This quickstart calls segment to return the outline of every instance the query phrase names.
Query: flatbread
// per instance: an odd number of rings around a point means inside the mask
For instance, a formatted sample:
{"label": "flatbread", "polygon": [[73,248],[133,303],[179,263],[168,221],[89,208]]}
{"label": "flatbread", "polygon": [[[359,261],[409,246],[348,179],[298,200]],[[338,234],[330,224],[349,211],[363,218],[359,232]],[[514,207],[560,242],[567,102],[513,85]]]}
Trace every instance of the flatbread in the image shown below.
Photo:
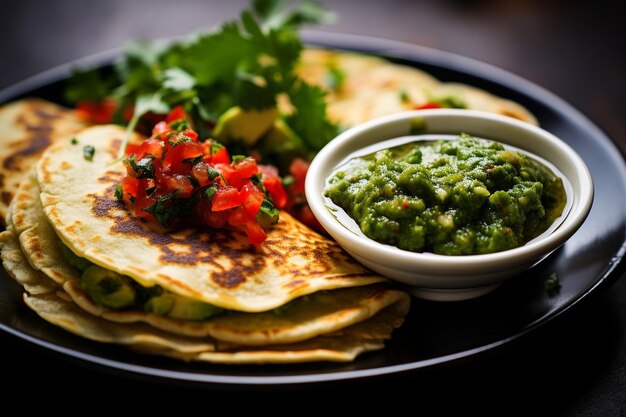
{"label": "flatbread", "polygon": [[[244,346],[221,342],[210,337],[198,338],[181,336],[162,331],[142,323],[116,323],[92,315],[80,308],[70,300],[66,293],[53,286],[48,291],[35,294],[24,293],[24,302],[43,319],[68,331],[82,337],[99,342],[125,345],[140,352],[166,356],[187,361],[198,361],[233,364],[288,363],[319,361],[352,361],[362,352],[383,349],[385,340],[389,338],[394,328],[400,326],[409,308],[408,296],[404,296],[402,300],[387,307],[371,318],[337,331],[296,343],[262,346],[264,347]],[[38,273],[29,264],[21,251],[7,251],[8,244],[19,247],[17,236],[11,231],[0,233],[0,248],[3,260],[9,256],[19,267],[12,270],[5,266],[18,282],[28,282],[35,287],[43,288],[48,280],[43,273]]]}
{"label": "flatbread", "polygon": [[[104,268],[129,276],[145,286],[159,285],[174,293],[231,310],[254,312],[266,311],[281,306],[295,298],[322,290],[359,286],[384,281],[382,277],[372,274],[345,253],[338,244],[314,232],[283,212],[277,225],[272,227],[265,242],[256,251],[248,242],[244,233],[229,229],[212,230],[192,228],[181,230],[168,230],[136,218],[114,196],[115,185],[126,172],[121,162],[113,163],[124,133],[122,128],[110,125],[87,128],[77,135],[79,144],[60,143],[46,150],[38,165],[37,173],[44,213],[58,236],[74,253]],[[83,157],[83,148],[86,144],[95,147],[95,157],[90,162]]]}
{"label": "flatbread", "polygon": [[0,107],[0,168],[0,225],[6,225],[4,221],[8,211],[8,207],[19,184],[26,176],[46,148],[53,143],[61,139],[67,138],[86,126],[86,123],[81,120],[74,111],[37,98],[29,98],[4,105]]}
{"label": "flatbread", "polygon": [[[174,333],[198,337],[209,336],[224,341],[245,345],[264,345],[272,343],[289,343],[306,339],[343,328],[371,317],[391,304],[402,301],[403,293],[378,286],[366,286],[336,290],[331,292],[318,293],[294,300],[280,310],[261,313],[246,313],[236,312],[202,321],[178,320],[143,311],[117,311],[96,305],[80,287],[81,272],[70,265],[65,259],[60,247],[60,242],[45,216],[39,198],[39,190],[35,175],[31,176],[21,184],[11,207],[10,230],[15,233],[20,243],[23,255],[34,270],[42,273],[66,292],[76,304],[91,314],[113,321],[123,323],[145,322],[157,328]],[[16,267],[8,264],[9,269]]]}
{"label": "flatbread", "polygon": [[[382,116],[413,109],[430,101],[444,98],[451,95],[461,99],[469,109],[486,111],[513,117],[537,125],[537,120],[529,111],[522,106],[509,100],[497,97],[483,90],[463,84],[442,82],[425,72],[410,66],[400,65],[379,57],[347,52],[317,49],[306,49],[302,53],[297,72],[305,81],[326,89],[329,118],[345,128]],[[328,81],[332,69],[337,70],[345,77],[339,88],[334,88]]]}
{"label": "flatbread", "polygon": [[24,298],[27,305],[45,320],[75,334],[95,341],[129,346],[140,352],[167,356],[188,361],[198,361],[215,363],[236,364],[293,363],[317,361],[330,361],[345,362],[354,360],[359,353],[382,349],[393,329],[399,326],[406,311],[395,311],[400,307],[395,305],[366,321],[349,327],[339,332],[314,338],[299,343],[258,347],[241,347],[233,345],[222,346],[214,341],[183,337],[164,333],[143,324],[125,324],[113,323],[91,315],[80,309],[76,305],[56,294],[44,294],[29,296],[25,294]]}

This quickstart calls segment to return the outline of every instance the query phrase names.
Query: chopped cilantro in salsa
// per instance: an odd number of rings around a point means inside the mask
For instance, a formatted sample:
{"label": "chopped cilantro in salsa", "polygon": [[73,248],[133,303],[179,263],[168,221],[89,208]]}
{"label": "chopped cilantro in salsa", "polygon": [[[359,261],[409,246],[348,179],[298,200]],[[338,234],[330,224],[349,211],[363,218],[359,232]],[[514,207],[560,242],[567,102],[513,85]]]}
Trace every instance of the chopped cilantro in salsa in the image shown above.
{"label": "chopped cilantro in salsa", "polygon": [[116,188],[116,196],[134,210],[136,216],[156,221],[165,226],[176,224],[203,224],[214,228],[233,227],[245,232],[251,244],[260,245],[266,238],[265,230],[278,221],[279,210],[287,205],[287,196],[276,169],[270,166],[258,165],[254,158],[246,156],[231,159],[226,148],[210,140],[200,142],[198,134],[190,128],[187,117],[181,107],[177,107],[162,121],[153,127],[152,136],[139,145],[128,145],[125,163],[127,175]]}

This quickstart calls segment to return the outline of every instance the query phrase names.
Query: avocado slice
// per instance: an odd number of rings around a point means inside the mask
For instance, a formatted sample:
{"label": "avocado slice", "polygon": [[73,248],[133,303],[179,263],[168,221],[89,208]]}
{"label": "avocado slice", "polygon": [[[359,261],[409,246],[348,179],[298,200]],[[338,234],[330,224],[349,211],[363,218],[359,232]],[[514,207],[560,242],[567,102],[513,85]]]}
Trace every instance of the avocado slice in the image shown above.
{"label": "avocado slice", "polygon": [[121,309],[130,307],[134,305],[136,300],[136,292],[129,278],[93,264],[82,273],[80,286],[92,299],[97,304],[114,309]]}
{"label": "avocado slice", "polygon": [[59,246],[63,255],[65,259],[70,265],[79,270],[83,272],[94,264],[88,260],[84,258],[80,257],[73,252],[65,245],[59,240]]}
{"label": "avocado slice", "polygon": [[287,171],[292,160],[298,157],[308,158],[308,151],[302,140],[287,124],[284,120],[279,118],[275,120],[270,130],[264,136],[259,143],[258,147],[266,158],[274,163],[282,173]]}
{"label": "avocado slice", "polygon": [[215,138],[225,144],[231,141],[239,141],[249,146],[254,145],[272,126],[279,114],[278,109],[275,107],[259,110],[251,109],[246,111],[237,106],[231,108],[221,115],[218,120],[213,133]]}
{"label": "avocado slice", "polygon": [[223,312],[220,308],[204,302],[194,300],[171,293],[166,293],[150,298],[145,305],[145,310],[152,313],[177,319],[190,320],[202,320]]}

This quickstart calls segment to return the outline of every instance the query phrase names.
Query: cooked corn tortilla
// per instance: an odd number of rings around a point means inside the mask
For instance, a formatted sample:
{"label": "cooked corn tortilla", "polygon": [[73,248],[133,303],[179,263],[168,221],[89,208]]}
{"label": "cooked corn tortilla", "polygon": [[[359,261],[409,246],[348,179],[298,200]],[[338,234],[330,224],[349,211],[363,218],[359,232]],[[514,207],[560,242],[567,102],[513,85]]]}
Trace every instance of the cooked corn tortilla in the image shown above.
{"label": "cooked corn tortilla", "polygon": [[[345,128],[378,117],[411,109],[431,101],[453,96],[459,99],[470,109],[496,113],[516,118],[537,125],[537,119],[524,107],[514,102],[497,97],[483,90],[462,84],[441,82],[429,74],[413,67],[397,64],[380,57],[348,52],[317,49],[304,49],[297,72],[305,81],[323,87],[328,93],[326,98],[329,118]],[[344,75],[344,80],[338,88],[333,88],[328,81],[333,68]]]}
{"label": "cooked corn tortilla", "polygon": [[[168,230],[135,217],[114,197],[115,185],[126,173],[121,161],[114,163],[124,132],[121,127],[109,125],[86,128],[76,136],[79,143],[75,145],[65,142],[52,146],[44,154],[36,168],[44,213],[58,236],[72,252],[102,267],[130,277],[144,286],[158,285],[176,294],[231,310],[259,312],[276,308],[295,298],[321,290],[358,286],[384,281],[382,277],[372,274],[351,258],[334,242],[314,232],[283,212],[278,223],[269,231],[267,240],[256,250],[248,244],[245,233],[229,229],[214,230],[193,228],[178,230]],[[83,148],[86,144],[93,146],[96,152],[92,161],[83,158]]]}
{"label": "cooked corn tortilla", "polygon": [[[44,215],[39,197],[39,189],[35,176],[31,175],[19,187],[12,205],[9,221],[9,231],[15,234],[23,251],[23,255],[34,270],[43,274],[66,291],[73,301],[87,312],[108,320],[122,323],[145,322],[157,328],[174,333],[198,337],[209,336],[224,341],[245,345],[258,345],[295,342],[340,329],[360,321],[366,320],[393,303],[401,302],[405,295],[399,292],[372,285],[312,294],[307,297],[294,300],[280,312],[248,313],[236,312],[199,321],[183,320],[160,316],[146,311],[114,310],[95,304],[80,286],[81,272],[70,265],[63,255],[58,238]],[[13,252],[12,244],[10,239],[6,246]],[[27,282],[20,282],[26,289]],[[16,266],[7,265],[8,269]]]}
{"label": "cooked corn tortilla", "polygon": [[188,361],[199,361],[236,364],[249,363],[289,363],[326,360],[331,361],[351,361],[360,353],[384,348],[384,340],[389,338],[394,328],[399,327],[409,309],[409,297],[404,294],[399,301],[385,308],[373,317],[338,331],[312,338],[302,342],[254,347],[222,342],[209,337],[201,338],[180,336],[159,330],[142,323],[115,323],[90,314],[73,303],[68,295],[41,273],[30,266],[21,250],[17,236],[9,225],[8,230],[0,234],[0,248],[4,265],[8,272],[21,284],[28,282],[32,288],[49,288],[36,294],[23,293],[27,305],[45,320],[75,334],[94,341],[124,345],[145,353],[158,354]]}
{"label": "cooked corn tortilla", "polygon": [[354,360],[359,353],[382,349],[394,328],[399,326],[407,310],[402,311],[400,305],[392,306],[366,321],[353,325],[338,332],[317,337],[298,343],[257,347],[229,345],[222,346],[219,342],[173,335],[162,332],[142,324],[124,324],[114,323],[91,315],[82,310],[62,296],[52,293],[24,297],[26,304],[45,320],[75,334],[95,341],[127,345],[143,353],[157,354],[187,361],[197,361],[233,364],[290,363],[318,361],[332,361],[345,362]]}
{"label": "cooked corn tortilla", "polygon": [[86,126],[84,122],[80,120],[74,111],[37,98],[29,98],[0,106],[0,172],[0,225],[7,225],[4,221],[7,214],[8,207],[19,184],[28,174],[45,149],[51,144],[61,139],[69,137]]}

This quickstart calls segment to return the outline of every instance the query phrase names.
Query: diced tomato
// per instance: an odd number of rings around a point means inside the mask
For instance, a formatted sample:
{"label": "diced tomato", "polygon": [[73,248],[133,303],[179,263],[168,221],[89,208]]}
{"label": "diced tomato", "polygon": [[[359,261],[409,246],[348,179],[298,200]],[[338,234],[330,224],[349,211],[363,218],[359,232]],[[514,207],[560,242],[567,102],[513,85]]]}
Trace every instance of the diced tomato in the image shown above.
{"label": "diced tomato", "polygon": [[205,162],[212,164],[230,164],[230,157],[227,150],[224,146],[217,144],[213,143],[211,140],[207,140],[202,144],[204,157]]}
{"label": "diced tomato", "polygon": [[147,195],[148,183],[148,179],[138,179],[138,188],[136,197],[135,202],[135,212],[136,216],[141,217],[147,217],[152,218],[151,214],[143,210],[143,209],[148,207],[155,203],[156,203],[156,199]]}
{"label": "diced tomato", "polygon": [[171,147],[165,155],[163,162],[163,166],[168,169],[173,173],[186,174],[190,173],[191,169],[191,165],[189,164],[185,165],[184,163],[197,157],[202,155],[202,149],[199,144],[192,142],[183,142]]}
{"label": "diced tomato", "polygon": [[209,165],[204,162],[199,162],[193,166],[192,171],[193,176],[201,187],[208,185],[211,181],[208,174]]}
{"label": "diced tomato", "polygon": [[304,160],[300,158],[296,158],[292,163],[289,170],[292,175],[294,179],[294,183],[290,188],[290,193],[304,193],[304,187],[306,175],[309,167],[309,163]]}
{"label": "diced tomato", "polygon": [[82,119],[95,124],[104,124],[111,123],[118,104],[114,99],[108,98],[100,102],[87,100],[78,102],[76,108],[78,116]]}
{"label": "diced tomato", "polygon": [[260,208],[264,198],[264,193],[255,185],[249,181],[242,187],[240,194],[243,206],[248,213],[255,217]]}
{"label": "diced tomato", "polygon": [[196,216],[200,223],[214,228],[222,228],[227,224],[227,220],[230,213],[229,211],[223,211],[215,212],[211,210],[211,202],[210,202],[203,198],[200,198],[197,206],[196,207]]}
{"label": "diced tomato", "polygon": [[439,104],[435,102],[430,101],[423,104],[412,107],[416,110],[427,109],[434,109],[441,108],[443,107]]}
{"label": "diced tomato", "polygon": [[259,170],[262,174],[262,180],[263,184],[270,196],[273,203],[277,208],[281,209],[286,207],[288,199],[287,193],[282,185],[282,181],[278,173],[278,171],[275,167],[266,165],[259,165]]}
{"label": "diced tomato", "polygon": [[197,142],[198,134],[194,131],[190,129],[186,129],[182,131],[182,135],[191,139],[192,141]]}
{"label": "diced tomato", "polygon": [[168,124],[174,121],[181,119],[188,119],[188,118],[185,112],[182,107],[180,105],[173,108],[168,115],[165,120],[166,124]]}
{"label": "diced tomato", "polygon": [[212,211],[219,211],[226,210],[237,207],[242,205],[241,197],[239,191],[235,188],[231,186],[227,186],[226,188],[221,188],[216,191],[213,197],[212,202]]}
{"label": "diced tomato", "polygon": [[131,176],[126,176],[121,182],[123,201],[128,205],[131,201],[130,197],[134,198],[137,196],[139,181],[135,178]]}
{"label": "diced tomato", "polygon": [[127,156],[130,156],[132,154],[137,153],[137,152],[141,145],[137,144],[127,144],[125,152]]}
{"label": "diced tomato", "polygon": [[244,178],[249,178],[258,173],[258,167],[255,160],[251,157],[247,157],[241,161],[234,164],[233,166],[240,177]]}
{"label": "diced tomato", "polygon": [[321,232],[325,232],[325,229],[321,225],[313,213],[308,205],[304,205],[294,216],[300,221],[311,228],[317,230]]}
{"label": "diced tomato", "polygon": [[226,175],[228,175],[227,182],[238,189],[241,189],[248,180],[254,175],[258,173],[258,168],[254,159],[250,157],[243,160],[232,165],[233,170]]}
{"label": "diced tomato", "polygon": [[228,222],[231,226],[235,227],[242,226],[251,221],[255,221],[256,216],[251,214],[243,207],[238,207],[231,212],[228,218]]}
{"label": "diced tomato", "polygon": [[245,231],[249,242],[256,246],[260,245],[267,237],[266,233],[259,224],[253,221],[251,221],[245,224]]}
{"label": "diced tomato", "polygon": [[161,136],[163,140],[164,138],[167,133],[172,131],[168,124],[164,121],[160,121],[162,122],[157,123],[152,130],[152,134],[154,137],[159,136]]}
{"label": "diced tomato", "polygon": [[164,146],[163,141],[153,138],[149,138],[142,143],[139,147],[135,153],[137,161],[141,160],[144,156],[149,155],[153,156],[155,158],[161,158],[163,154]]}
{"label": "diced tomato", "polygon": [[193,186],[190,181],[188,177],[178,174],[176,174],[167,178],[168,189],[168,193],[176,191],[177,192],[176,197],[179,198],[186,198],[190,197],[193,190]]}

